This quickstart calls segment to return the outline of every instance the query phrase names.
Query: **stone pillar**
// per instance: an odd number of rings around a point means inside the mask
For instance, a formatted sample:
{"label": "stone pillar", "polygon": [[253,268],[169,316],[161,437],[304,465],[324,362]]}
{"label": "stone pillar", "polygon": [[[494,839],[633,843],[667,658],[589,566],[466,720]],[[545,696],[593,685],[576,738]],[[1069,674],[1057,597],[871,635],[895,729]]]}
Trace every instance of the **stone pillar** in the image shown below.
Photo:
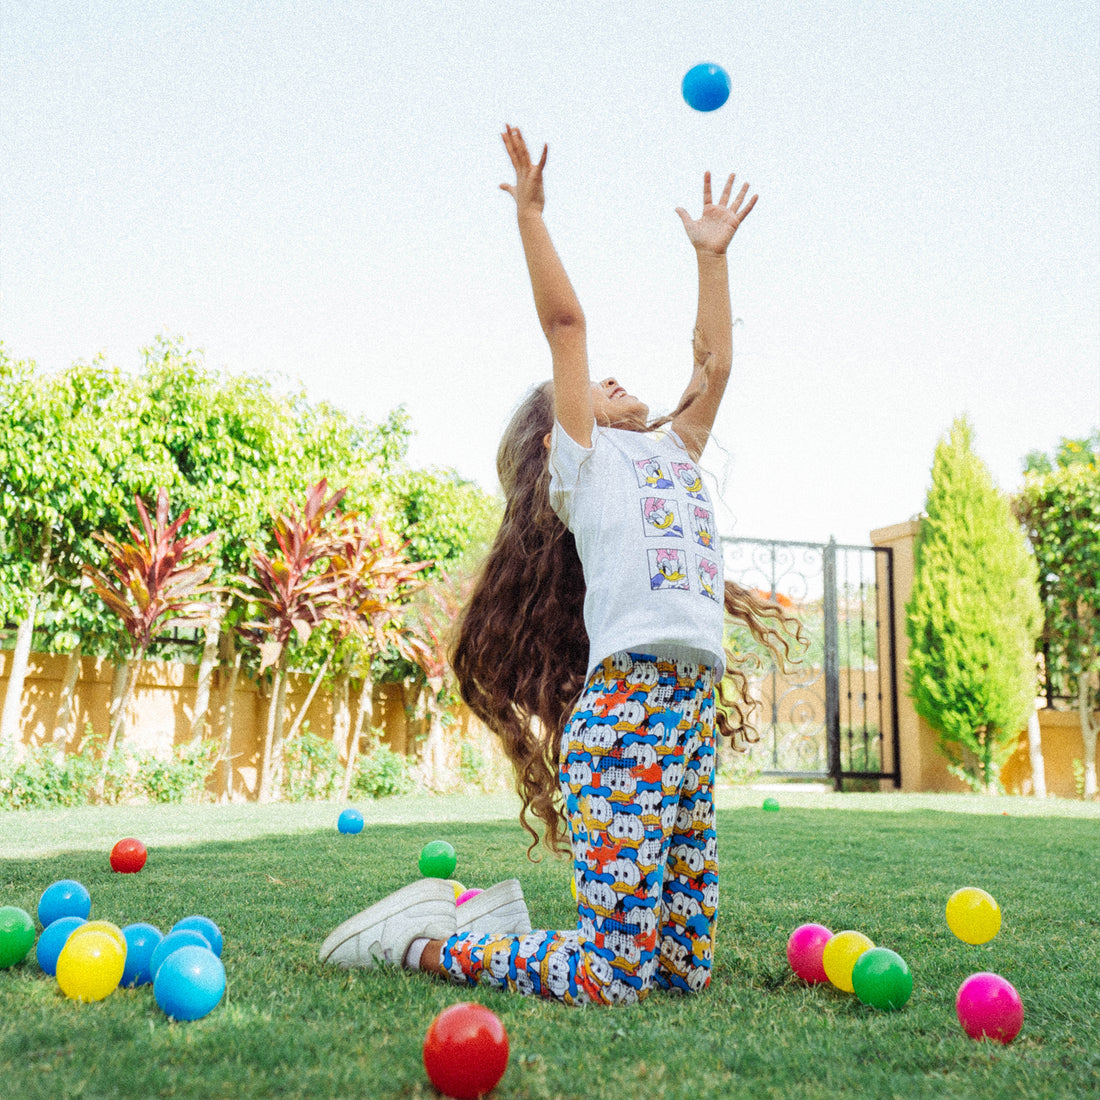
{"label": "stone pillar", "polygon": [[906,626],[906,605],[910,597],[915,577],[915,541],[920,528],[919,521],[912,520],[870,532],[871,543],[877,547],[888,547],[893,551],[895,659],[898,697],[897,701],[901,779],[903,792],[938,791],[958,792],[967,790],[966,786],[948,772],[946,762],[936,747],[937,739],[935,732],[916,712],[909,694],[907,677],[909,644]]}

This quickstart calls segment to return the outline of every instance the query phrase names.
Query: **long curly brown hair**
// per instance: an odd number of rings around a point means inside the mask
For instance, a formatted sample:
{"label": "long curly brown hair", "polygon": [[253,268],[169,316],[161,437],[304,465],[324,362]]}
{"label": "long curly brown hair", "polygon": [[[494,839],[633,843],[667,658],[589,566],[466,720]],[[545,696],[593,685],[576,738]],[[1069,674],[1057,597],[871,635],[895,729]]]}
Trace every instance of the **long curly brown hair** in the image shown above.
{"label": "long curly brown hair", "polygon": [[[533,838],[529,855],[541,838],[529,815],[541,821],[545,846],[556,852],[564,850],[566,829],[558,777],[558,761],[565,724],[584,687],[590,645],[583,619],[585,583],[573,535],[550,508],[548,454],[544,441],[554,422],[552,382],[535,388],[513,415],[498,449],[497,470],[505,496],[505,514],[459,622],[449,658],[464,702],[499,737],[515,771],[516,788],[522,800],[520,822]],[[798,619],[753,591],[726,580],[725,611],[773,654],[780,667],[786,670],[805,641]],[[751,721],[753,707],[747,671],[759,663],[759,657],[727,653],[726,674],[717,690],[717,728],[740,750],[758,738]],[[686,403],[671,414],[646,426],[651,431],[681,412]]]}

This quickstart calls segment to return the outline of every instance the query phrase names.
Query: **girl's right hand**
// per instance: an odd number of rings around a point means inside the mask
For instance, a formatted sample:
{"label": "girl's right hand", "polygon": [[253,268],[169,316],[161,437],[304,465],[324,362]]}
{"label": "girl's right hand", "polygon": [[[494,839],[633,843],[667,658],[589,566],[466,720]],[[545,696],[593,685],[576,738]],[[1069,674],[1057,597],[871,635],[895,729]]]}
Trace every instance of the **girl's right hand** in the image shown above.
{"label": "girl's right hand", "polygon": [[543,170],[547,160],[547,147],[544,143],[541,157],[537,164],[532,164],[526,144],[518,128],[507,125],[502,138],[516,173],[516,184],[501,183],[500,188],[512,195],[515,200],[519,211],[530,210],[541,212],[545,202],[543,186]]}

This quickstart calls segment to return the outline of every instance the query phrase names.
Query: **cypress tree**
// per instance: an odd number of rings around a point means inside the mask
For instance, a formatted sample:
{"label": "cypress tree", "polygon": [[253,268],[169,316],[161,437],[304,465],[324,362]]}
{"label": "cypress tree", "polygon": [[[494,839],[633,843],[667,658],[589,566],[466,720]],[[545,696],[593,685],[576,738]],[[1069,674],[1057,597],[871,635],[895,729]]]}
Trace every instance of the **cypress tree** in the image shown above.
{"label": "cypress tree", "polygon": [[910,643],[908,680],[916,711],[938,732],[940,750],[949,762],[950,770],[976,790],[1000,791],[1000,769],[1013,752],[1034,706],[1036,690],[1035,641],[1041,627],[1037,569],[1006,496],[998,491],[986,466],[972,450],[972,427],[965,417],[956,420],[948,436],[940,440],[935,452],[925,512],[917,538],[914,588],[907,606],[907,631]]}

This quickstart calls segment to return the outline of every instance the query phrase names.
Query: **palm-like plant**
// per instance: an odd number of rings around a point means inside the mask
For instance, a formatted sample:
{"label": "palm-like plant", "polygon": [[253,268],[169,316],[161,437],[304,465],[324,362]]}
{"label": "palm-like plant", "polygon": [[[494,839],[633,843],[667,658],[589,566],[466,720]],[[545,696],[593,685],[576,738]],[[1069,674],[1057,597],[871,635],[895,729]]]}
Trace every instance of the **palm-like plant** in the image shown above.
{"label": "palm-like plant", "polygon": [[201,597],[217,591],[216,586],[206,584],[214,567],[197,555],[215,539],[212,533],[192,539],[179,536],[191,513],[188,508],[170,523],[168,490],[160,486],[157,491],[156,513],[152,520],[140,496],[134,495],[141,529],[128,524],[131,541],[121,542],[106,532],[92,536],[106,547],[111,561],[109,574],[87,563],[82,570],[101,600],[119,619],[129,639],[130,657],[108,736],[104,758],[109,758],[118,738],[133,688],[135,663],[143,657],[158,634],[175,625],[205,618],[213,605]]}
{"label": "palm-like plant", "polygon": [[257,549],[251,551],[253,575],[240,577],[246,598],[259,606],[259,618],[240,624],[241,634],[259,648],[261,658],[260,673],[274,666],[274,679],[260,767],[259,799],[271,798],[276,754],[282,746],[289,644],[292,633],[304,645],[314,629],[326,620],[337,597],[337,584],[328,563],[336,547],[335,532],[328,518],[347,493],[344,488],[327,497],[328,483],[324,478],[310,489],[301,513],[291,504],[286,513],[275,515],[273,533],[279,552],[272,557]]}

